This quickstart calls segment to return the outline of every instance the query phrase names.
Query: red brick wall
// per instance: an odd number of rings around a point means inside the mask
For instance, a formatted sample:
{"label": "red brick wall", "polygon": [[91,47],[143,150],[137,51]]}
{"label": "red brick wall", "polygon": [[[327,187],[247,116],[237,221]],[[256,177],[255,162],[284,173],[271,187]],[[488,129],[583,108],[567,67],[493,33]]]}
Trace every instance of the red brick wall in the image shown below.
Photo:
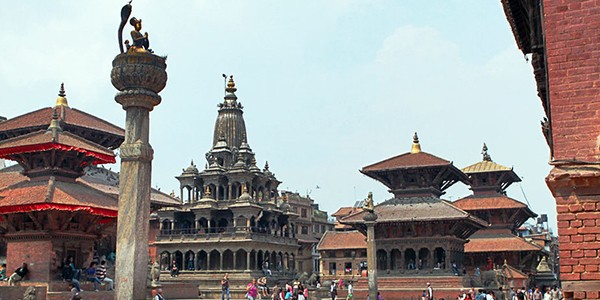
{"label": "red brick wall", "polygon": [[600,2],[593,0],[544,0],[544,24],[546,36],[547,63],[550,97],[555,160],[575,159],[585,161],[599,161],[600,119]]}
{"label": "red brick wall", "polygon": [[52,261],[52,243],[49,241],[18,241],[20,242],[10,241],[7,244],[7,275],[11,274],[25,262],[28,264],[29,273],[25,280],[43,282],[48,281],[50,276],[50,265]]}
{"label": "red brick wall", "polygon": [[[556,161],[574,160],[586,162],[599,162],[600,124],[600,1],[590,0],[544,0],[544,21],[547,56],[547,66],[554,147],[554,157]],[[555,197],[557,206],[560,259],[560,276],[568,299],[599,299],[600,281],[600,166],[593,164],[578,164],[569,163],[555,166],[546,180]]]}

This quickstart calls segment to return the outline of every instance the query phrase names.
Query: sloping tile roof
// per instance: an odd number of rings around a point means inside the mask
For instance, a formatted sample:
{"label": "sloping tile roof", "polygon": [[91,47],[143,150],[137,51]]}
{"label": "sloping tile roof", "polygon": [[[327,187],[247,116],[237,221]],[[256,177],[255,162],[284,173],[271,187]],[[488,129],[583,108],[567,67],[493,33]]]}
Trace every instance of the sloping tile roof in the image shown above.
{"label": "sloping tile roof", "polygon": [[528,279],[529,277],[527,275],[516,268],[510,265],[507,264],[503,266],[503,271],[509,279]]}
{"label": "sloping tile roof", "polygon": [[[119,175],[111,170],[95,166],[87,166],[85,175],[77,179],[77,184],[96,190],[100,193],[106,194],[115,199],[118,199],[119,191],[118,181]],[[21,175],[22,167],[18,165],[14,165],[0,170],[0,192],[9,187],[19,184],[23,184],[29,181],[28,177]],[[181,206],[181,201],[170,196],[153,188],[151,191],[151,201],[153,205],[164,206]],[[2,199],[0,199],[0,205],[2,205]]]}
{"label": "sloping tile roof", "polygon": [[529,208],[525,204],[519,201],[503,195],[498,194],[487,197],[482,197],[468,196],[464,198],[454,201],[452,204],[460,209],[468,211],[475,210],[506,209],[509,208]]}
{"label": "sloping tile roof", "polygon": [[451,162],[431,154],[425,152],[421,152],[415,153],[408,152],[403,154],[393,157],[387,159],[364,167],[361,171],[366,172],[380,171],[404,168],[420,167],[427,166],[440,166],[447,165],[451,164]]}
{"label": "sloping tile roof", "polygon": [[[488,225],[485,221],[473,216],[461,209],[443,200],[432,197],[414,197],[403,199],[393,198],[375,206],[374,210],[377,217],[377,222],[407,222],[420,221],[468,219],[480,225],[482,228]],[[362,223],[364,211],[341,219],[341,223]]]}
{"label": "sloping tile roof", "polygon": [[354,230],[356,231],[327,231],[322,237],[317,247],[318,251],[326,250],[349,249],[366,249],[366,238],[361,232]]}
{"label": "sloping tile roof", "polygon": [[472,237],[469,242],[465,244],[465,253],[494,252],[502,252],[525,251],[537,251],[542,250],[542,247],[529,242],[517,236],[511,235],[513,236],[506,236],[488,237],[482,238]]}
{"label": "sloping tile roof", "polygon": [[485,172],[502,171],[511,171],[512,169],[496,163],[492,161],[482,161],[480,162],[479,162],[461,169],[463,172],[468,174],[471,173],[481,173]]}
{"label": "sloping tile roof", "polygon": [[10,212],[16,207],[21,207],[20,211],[26,211],[28,206],[39,204],[55,204],[59,205],[97,208],[114,212],[115,216],[118,206],[117,199],[114,197],[82,184],[74,182],[43,180],[30,181],[26,180],[0,191],[0,211]]}
{"label": "sloping tile roof", "polygon": [[[125,134],[125,130],[106,121],[94,116],[74,108],[62,107],[65,111],[64,118],[60,120],[71,125],[92,129],[122,136]],[[54,107],[47,107],[21,115],[0,123],[0,133],[6,131],[22,128],[37,127],[47,128],[49,126],[54,111]]]}
{"label": "sloping tile roof", "polygon": [[59,144],[69,146],[73,148],[72,150],[82,152],[82,150],[90,151],[102,154],[102,155],[114,157],[115,155],[111,150],[89,141],[71,133],[65,131],[58,133],[58,140],[54,143],[52,134],[43,129],[38,131],[8,139],[0,142],[0,152],[3,155],[18,153],[29,146],[47,144]]}
{"label": "sloping tile roof", "polygon": [[346,216],[354,210],[354,207],[341,207],[334,213],[330,215],[333,217],[341,217]]}

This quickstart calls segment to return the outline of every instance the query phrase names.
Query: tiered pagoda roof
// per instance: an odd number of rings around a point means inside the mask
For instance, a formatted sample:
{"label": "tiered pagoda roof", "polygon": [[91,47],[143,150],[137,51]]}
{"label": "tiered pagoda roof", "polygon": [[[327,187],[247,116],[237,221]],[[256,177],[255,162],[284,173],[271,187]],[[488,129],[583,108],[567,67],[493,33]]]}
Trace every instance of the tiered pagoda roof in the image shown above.
{"label": "tiered pagoda roof", "polygon": [[[457,182],[467,182],[468,177],[457,168],[449,161],[428,153],[421,151],[421,147],[416,133],[414,134],[411,152],[402,154],[365,167],[360,172],[381,182],[388,187],[395,197],[379,204],[374,207],[374,212],[377,216],[377,223],[399,223],[443,221],[456,222],[462,224],[455,227],[453,234],[461,238],[465,239],[474,232],[489,225],[482,220],[457,207],[446,201],[439,198],[447,188]],[[340,218],[340,223],[358,225],[364,222],[363,217],[366,212],[363,211]]]}

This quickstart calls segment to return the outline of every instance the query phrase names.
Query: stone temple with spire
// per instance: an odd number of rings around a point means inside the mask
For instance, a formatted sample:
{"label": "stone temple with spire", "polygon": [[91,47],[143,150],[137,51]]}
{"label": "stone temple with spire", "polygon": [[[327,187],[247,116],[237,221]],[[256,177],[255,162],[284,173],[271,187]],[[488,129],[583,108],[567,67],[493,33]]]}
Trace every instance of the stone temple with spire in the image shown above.
{"label": "stone temple with spire", "polygon": [[[180,195],[183,205],[177,208],[159,210],[160,230],[155,243],[162,270],[170,269],[174,264],[183,271],[180,281],[185,277],[196,278],[212,274],[219,274],[219,280],[225,271],[241,279],[248,280],[250,275],[256,278],[267,265],[274,276],[290,276],[298,271],[298,250],[303,248],[299,239],[305,235],[305,240],[317,243],[323,233],[321,230],[308,232],[308,228],[317,228],[311,224],[304,224],[303,218],[328,229],[333,227],[327,221],[327,217],[310,198],[300,197],[308,202],[307,208],[296,207],[288,202],[289,197],[299,198],[297,194],[277,191],[281,183],[269,169],[268,162],[262,169],[257,166],[255,154],[248,143],[242,105],[237,98],[235,84],[232,75],[228,81],[223,102],[219,106],[211,149],[206,154],[206,166],[201,172],[193,162],[177,177],[180,183]],[[304,266],[315,266],[314,262],[306,262]],[[308,269],[302,271],[311,272],[315,270]],[[308,207],[312,212],[306,213]]]}

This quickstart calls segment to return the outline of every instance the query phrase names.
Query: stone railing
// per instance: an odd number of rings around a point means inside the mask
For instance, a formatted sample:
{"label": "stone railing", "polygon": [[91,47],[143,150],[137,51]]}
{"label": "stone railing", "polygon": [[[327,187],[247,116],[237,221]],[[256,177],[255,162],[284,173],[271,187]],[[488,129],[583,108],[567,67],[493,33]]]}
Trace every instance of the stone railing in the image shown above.
{"label": "stone railing", "polygon": [[250,239],[256,241],[272,242],[281,243],[288,245],[295,245],[298,243],[295,237],[277,235],[260,230],[256,227],[223,227],[219,228],[213,228],[196,230],[194,229],[186,229],[162,230],[157,237],[157,242],[171,241],[175,240],[192,241],[196,240],[200,241],[215,240],[221,241],[226,240],[237,240]]}

